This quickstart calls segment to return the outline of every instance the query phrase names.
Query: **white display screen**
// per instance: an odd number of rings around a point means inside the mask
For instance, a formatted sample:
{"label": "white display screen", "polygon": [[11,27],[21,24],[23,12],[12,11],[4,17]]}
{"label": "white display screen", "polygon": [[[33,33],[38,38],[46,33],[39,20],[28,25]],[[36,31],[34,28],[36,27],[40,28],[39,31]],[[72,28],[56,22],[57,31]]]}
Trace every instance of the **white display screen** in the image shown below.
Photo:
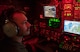
{"label": "white display screen", "polygon": [[64,32],[74,33],[75,34],[79,34],[80,36],[80,21],[74,21],[64,20]]}
{"label": "white display screen", "polygon": [[54,6],[44,6],[44,17],[56,17],[56,7]]}

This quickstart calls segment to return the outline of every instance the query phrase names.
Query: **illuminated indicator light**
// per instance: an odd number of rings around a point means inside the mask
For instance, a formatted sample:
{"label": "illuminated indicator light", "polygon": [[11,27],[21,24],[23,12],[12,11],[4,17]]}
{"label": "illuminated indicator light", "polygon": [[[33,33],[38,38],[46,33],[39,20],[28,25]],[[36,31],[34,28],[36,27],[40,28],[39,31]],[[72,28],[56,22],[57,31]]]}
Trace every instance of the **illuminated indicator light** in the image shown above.
{"label": "illuminated indicator light", "polygon": [[67,16],[71,16],[71,13],[67,13]]}
{"label": "illuminated indicator light", "polygon": [[49,26],[52,26],[50,23]]}
{"label": "illuminated indicator light", "polygon": [[51,21],[49,21],[49,26],[53,26],[51,24]]}
{"label": "illuminated indicator light", "polygon": [[40,14],[40,18],[43,18],[43,16],[44,15]]}
{"label": "illuminated indicator light", "polygon": [[80,10],[80,7],[77,6],[76,8],[75,6],[75,10]]}
{"label": "illuminated indicator light", "polygon": [[64,9],[71,9],[71,4],[64,4]]}
{"label": "illuminated indicator light", "polygon": [[70,6],[67,6],[67,8],[70,8]]}
{"label": "illuminated indicator light", "polygon": [[66,13],[64,13],[64,16],[66,16]]}
{"label": "illuminated indicator light", "polygon": [[65,39],[68,40],[68,38]]}
{"label": "illuminated indicator light", "polygon": [[59,19],[51,18],[49,21],[50,24],[50,21],[59,22],[61,21]]}
{"label": "illuminated indicator light", "polygon": [[64,42],[60,42],[62,43],[58,46],[61,48],[63,47]]}
{"label": "illuminated indicator light", "polygon": [[78,7],[75,7],[75,10],[78,10]]}
{"label": "illuminated indicator light", "polygon": [[77,2],[80,2],[80,0],[77,0]]}
{"label": "illuminated indicator light", "polygon": [[76,39],[76,37],[73,38]]}
{"label": "illuminated indicator light", "polygon": [[79,42],[79,39],[76,40]]}

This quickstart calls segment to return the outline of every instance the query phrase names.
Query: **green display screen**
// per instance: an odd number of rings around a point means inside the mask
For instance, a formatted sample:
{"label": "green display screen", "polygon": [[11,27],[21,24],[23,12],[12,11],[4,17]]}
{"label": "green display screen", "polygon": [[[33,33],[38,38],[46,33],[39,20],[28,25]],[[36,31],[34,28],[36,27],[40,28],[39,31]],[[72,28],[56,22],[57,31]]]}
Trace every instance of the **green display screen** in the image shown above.
{"label": "green display screen", "polygon": [[48,22],[48,26],[56,28],[60,26],[60,19],[56,18],[50,18]]}

